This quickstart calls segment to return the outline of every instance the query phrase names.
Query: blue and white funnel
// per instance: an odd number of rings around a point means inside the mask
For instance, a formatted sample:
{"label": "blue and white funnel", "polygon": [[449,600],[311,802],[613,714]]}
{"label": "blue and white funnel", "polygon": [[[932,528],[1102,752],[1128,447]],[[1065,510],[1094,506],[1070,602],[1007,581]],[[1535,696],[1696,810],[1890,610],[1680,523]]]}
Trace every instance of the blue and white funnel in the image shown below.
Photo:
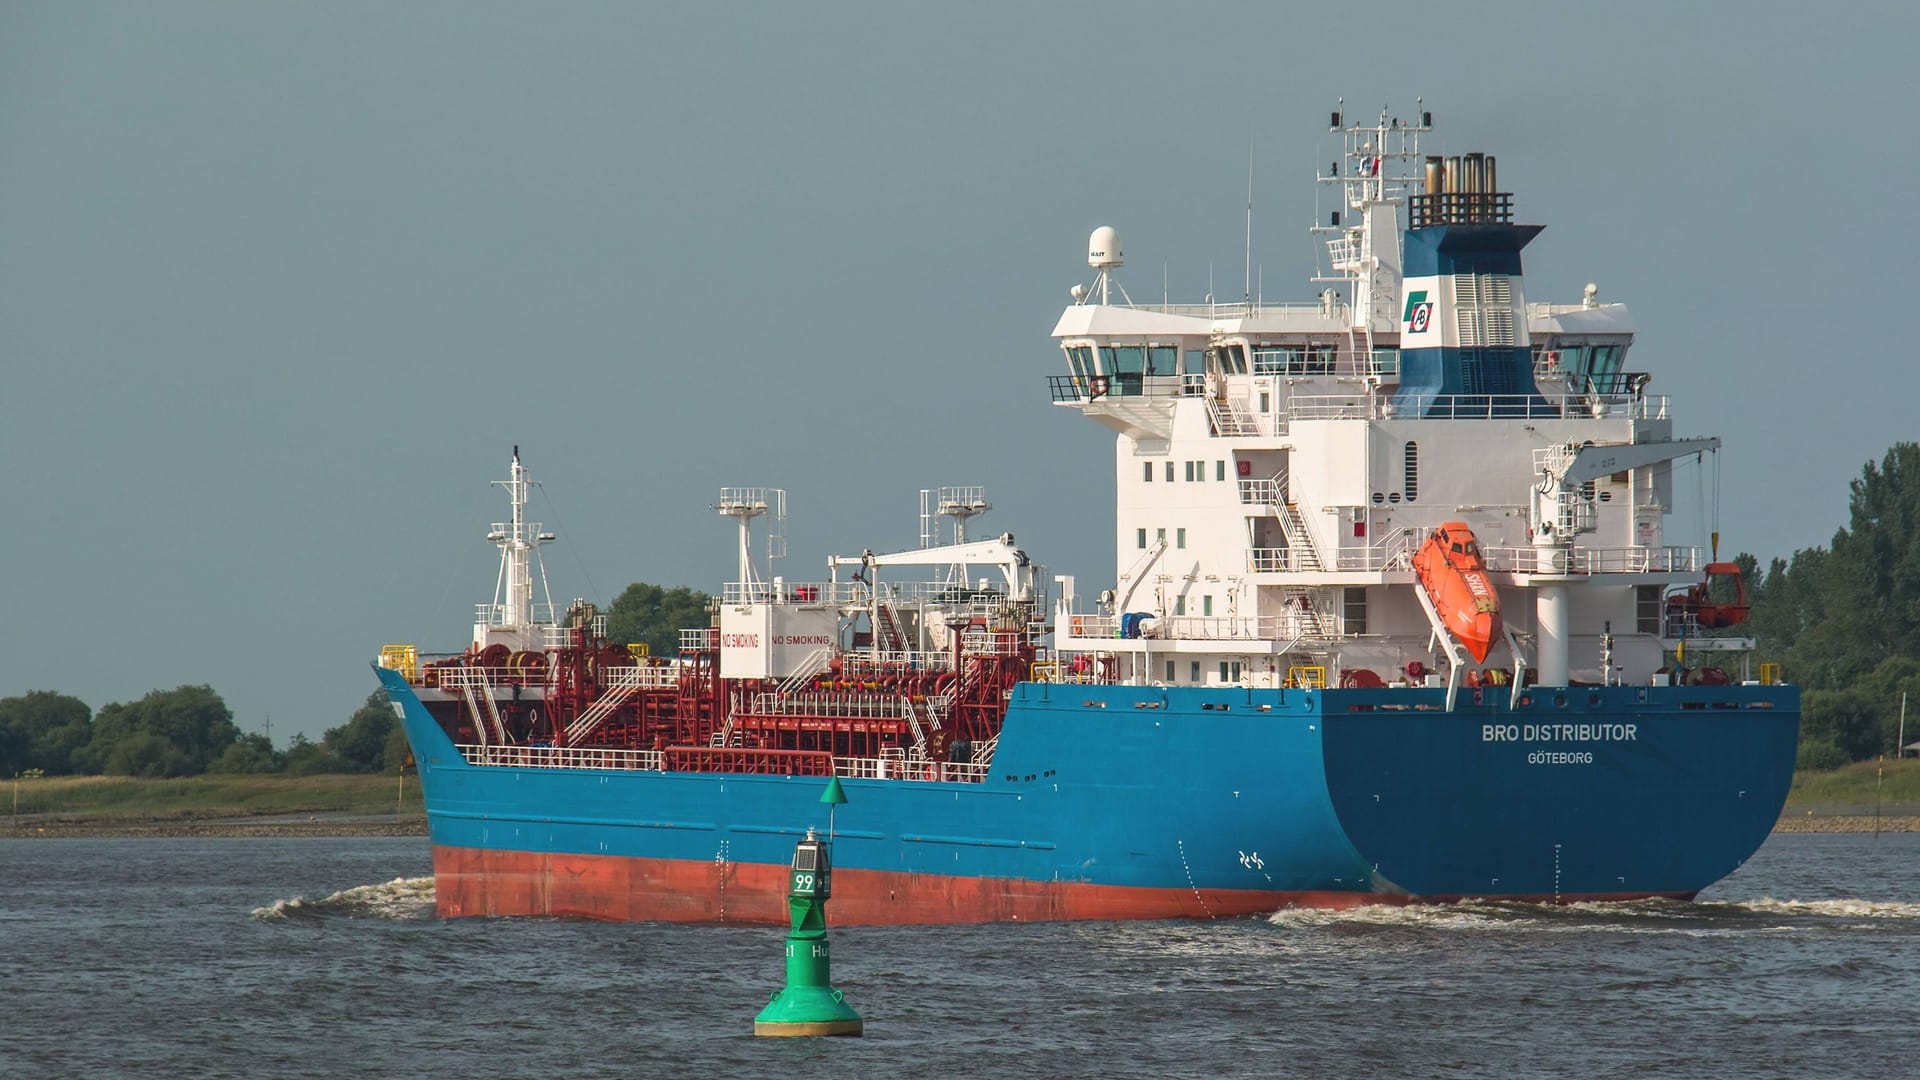
{"label": "blue and white funnel", "polygon": [[1409,227],[1403,235],[1404,273],[1400,322],[1400,387],[1394,402],[1398,414],[1416,417],[1450,415],[1465,407],[1475,415],[1515,416],[1546,406],[1533,381],[1519,253],[1543,227],[1511,223],[1511,194],[1493,190],[1494,158],[1474,153],[1463,158],[1427,158],[1426,192],[1409,200]]}

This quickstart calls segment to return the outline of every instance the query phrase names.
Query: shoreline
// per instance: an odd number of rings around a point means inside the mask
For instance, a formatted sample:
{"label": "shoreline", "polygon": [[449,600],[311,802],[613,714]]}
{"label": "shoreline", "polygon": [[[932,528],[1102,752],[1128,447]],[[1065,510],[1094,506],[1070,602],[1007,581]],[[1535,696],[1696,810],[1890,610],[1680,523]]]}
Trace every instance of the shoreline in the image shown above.
{"label": "shoreline", "polygon": [[[255,820],[229,817],[128,820],[50,817],[24,818],[14,821],[0,817],[0,839],[83,839],[306,837],[423,837],[428,834],[424,817],[324,815],[284,816]],[[1909,812],[1879,815],[1856,813],[1783,814],[1772,831],[1776,833],[1920,833],[1920,817]]]}
{"label": "shoreline", "polygon": [[399,837],[428,835],[424,817],[337,815],[268,816],[257,820],[231,817],[204,818],[102,819],[54,816],[13,820],[0,818],[0,839],[81,839],[304,837]]}

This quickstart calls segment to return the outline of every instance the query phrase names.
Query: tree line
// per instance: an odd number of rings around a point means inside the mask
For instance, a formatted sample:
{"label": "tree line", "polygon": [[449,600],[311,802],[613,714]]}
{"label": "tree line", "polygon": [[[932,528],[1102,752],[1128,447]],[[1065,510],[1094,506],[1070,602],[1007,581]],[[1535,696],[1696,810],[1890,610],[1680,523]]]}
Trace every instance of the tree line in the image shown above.
{"label": "tree line", "polygon": [[[1903,692],[1920,711],[1920,443],[1902,442],[1891,447],[1879,463],[1870,462],[1850,485],[1849,520],[1828,545],[1795,551],[1790,558],[1773,558],[1764,571],[1749,553],[1738,557],[1753,607],[1747,624],[1729,632],[1755,637],[1757,657],[1780,663],[1786,680],[1802,687],[1803,716],[1799,764],[1807,768],[1829,768],[1896,750]],[[1908,726],[1907,742],[1920,739],[1919,713]]]}
{"label": "tree line", "polygon": [[264,734],[242,732],[233,722],[231,711],[211,687],[199,685],[151,692],[136,702],[108,704],[96,714],[77,697],[49,690],[0,699],[0,777],[37,772],[44,775],[100,774],[152,778],[169,778],[204,774],[281,773],[292,775],[393,771],[405,761],[408,748],[384,693],[376,690],[346,723],[326,731],[319,743],[296,733],[286,751],[276,749]]}

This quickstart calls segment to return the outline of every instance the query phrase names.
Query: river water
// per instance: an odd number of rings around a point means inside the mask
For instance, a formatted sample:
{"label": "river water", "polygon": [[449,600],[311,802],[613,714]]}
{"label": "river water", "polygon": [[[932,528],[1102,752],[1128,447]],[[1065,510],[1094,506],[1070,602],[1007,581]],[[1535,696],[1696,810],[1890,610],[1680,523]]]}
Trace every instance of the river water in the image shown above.
{"label": "river water", "polygon": [[867,1020],[864,1040],[754,1039],[751,1019],[782,979],[782,933],[776,929],[435,918],[425,840],[419,838],[0,840],[0,1074],[8,1077],[515,1076],[1041,1077],[1092,1076],[1904,1077],[1920,1075],[1920,835],[1779,834],[1743,869],[1695,902],[1553,908],[1500,903],[1340,913],[1302,912],[1218,922],[841,929],[834,932],[835,981]]}

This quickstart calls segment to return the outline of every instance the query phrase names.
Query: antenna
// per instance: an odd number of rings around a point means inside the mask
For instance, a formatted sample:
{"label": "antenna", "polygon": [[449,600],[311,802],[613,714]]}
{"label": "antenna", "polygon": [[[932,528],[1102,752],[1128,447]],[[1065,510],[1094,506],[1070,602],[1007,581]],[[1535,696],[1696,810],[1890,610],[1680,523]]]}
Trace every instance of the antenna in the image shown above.
{"label": "antenna", "polygon": [[1252,297],[1251,241],[1251,230],[1253,210],[1254,175],[1255,128],[1250,122],[1248,180],[1245,225],[1245,263],[1243,277],[1243,300],[1251,315]]}

